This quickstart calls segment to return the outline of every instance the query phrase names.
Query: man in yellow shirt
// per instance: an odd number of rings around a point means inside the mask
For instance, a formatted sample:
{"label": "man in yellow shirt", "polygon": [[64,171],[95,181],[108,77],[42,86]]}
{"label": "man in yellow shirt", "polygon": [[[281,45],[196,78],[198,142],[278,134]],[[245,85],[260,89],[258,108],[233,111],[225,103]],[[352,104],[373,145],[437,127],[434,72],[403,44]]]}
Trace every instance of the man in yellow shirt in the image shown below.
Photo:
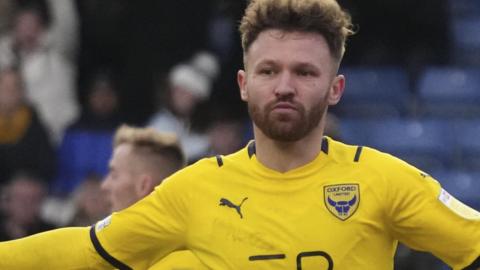
{"label": "man in yellow shirt", "polygon": [[73,228],[53,231],[24,239],[0,244],[0,269],[144,269],[173,251],[188,249],[208,268],[217,270],[234,269],[288,270],[347,269],[392,269],[394,253],[399,240],[415,249],[429,251],[456,269],[477,269],[480,264],[480,213],[464,205],[442,189],[438,182],[416,168],[394,157],[367,147],[347,145],[323,136],[327,108],[339,102],[345,86],[345,78],[337,73],[344,51],[345,40],[352,33],[350,18],[334,0],[251,0],[240,27],[244,52],[245,70],[240,70],[237,77],[241,97],[247,104],[254,126],[255,140],[234,154],[204,159],[172,175],[140,202],[101,221],[91,228]]}
{"label": "man in yellow shirt", "polygon": [[[124,125],[117,129],[114,138],[114,150],[109,165],[109,173],[103,182],[101,187],[106,193],[111,206],[111,211],[115,212],[123,210],[149,194],[167,177],[176,171],[184,167],[186,163],[183,152],[176,137],[172,134],[160,133],[150,128],[135,128]],[[174,252],[153,265],[148,269],[155,270],[172,270],[176,269],[193,270],[201,270],[206,269],[191,252],[185,250]]]}

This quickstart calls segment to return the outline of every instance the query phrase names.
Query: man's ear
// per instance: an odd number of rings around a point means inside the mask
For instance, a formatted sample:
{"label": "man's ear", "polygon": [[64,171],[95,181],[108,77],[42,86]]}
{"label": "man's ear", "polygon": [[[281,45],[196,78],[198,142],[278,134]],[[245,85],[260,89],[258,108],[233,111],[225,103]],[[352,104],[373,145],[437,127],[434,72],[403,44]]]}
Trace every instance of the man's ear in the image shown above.
{"label": "man's ear", "polygon": [[329,105],[336,105],[340,100],[344,92],[345,84],[345,77],[342,75],[337,75],[334,79],[331,86],[329,93],[328,100]]}
{"label": "man's ear", "polygon": [[154,180],[151,175],[147,174],[143,174],[138,181],[136,187],[137,195],[142,198],[146,196],[152,192],[155,186],[154,185]]}
{"label": "man's ear", "polygon": [[246,102],[247,100],[248,102],[248,93],[246,89],[247,74],[246,73],[244,70],[239,70],[237,73],[237,82],[239,87],[241,99]]}

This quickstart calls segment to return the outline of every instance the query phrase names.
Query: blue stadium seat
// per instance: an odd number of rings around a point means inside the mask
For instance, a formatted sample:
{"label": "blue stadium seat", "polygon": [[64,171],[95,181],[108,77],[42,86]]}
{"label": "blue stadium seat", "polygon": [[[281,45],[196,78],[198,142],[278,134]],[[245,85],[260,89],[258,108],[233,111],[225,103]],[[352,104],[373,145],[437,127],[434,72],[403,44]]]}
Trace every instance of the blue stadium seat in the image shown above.
{"label": "blue stadium seat", "polygon": [[445,117],[473,117],[480,116],[480,69],[476,68],[433,67],[428,67],[420,77],[418,87],[419,106],[418,110],[422,116]]}
{"label": "blue stadium seat", "polygon": [[480,1],[476,0],[449,0],[448,3],[448,10],[451,18],[463,18],[473,16],[480,16]]}
{"label": "blue stadium seat", "polygon": [[382,151],[392,154],[426,171],[442,168],[447,168],[456,163],[456,158],[454,145],[453,126],[452,122],[432,119],[418,121],[409,119],[393,119],[365,120],[361,120],[343,119],[340,126],[342,139],[347,143],[370,146]]}
{"label": "blue stadium seat", "polygon": [[455,134],[456,144],[461,158],[459,167],[467,169],[476,170],[480,170],[480,117],[479,119],[458,121],[455,124]]}
{"label": "blue stadium seat", "polygon": [[378,125],[381,120],[375,119],[350,118],[349,118],[341,118],[339,127],[340,131],[340,136],[342,141],[348,144],[359,145],[371,146],[371,142],[370,142],[372,130]]}
{"label": "blue stadium seat", "polygon": [[95,174],[102,177],[108,172],[108,165],[112,149],[113,131],[89,131],[72,129],[66,132],[63,140],[58,150],[58,159],[57,176],[53,183],[51,188],[53,193],[57,195],[66,195],[74,191],[77,186],[79,186],[84,179],[91,174]]}
{"label": "blue stadium seat", "polygon": [[410,112],[411,98],[411,94],[409,86],[409,79],[408,75],[404,69],[397,67],[346,67],[339,72],[345,75],[346,79],[346,85],[345,92],[340,103],[336,106],[335,111],[339,116],[354,117],[386,117],[384,116],[394,117],[405,116]]}
{"label": "blue stadium seat", "polygon": [[480,171],[471,171],[453,170],[451,171],[433,171],[431,174],[435,179],[439,181],[443,188],[452,195],[464,203],[480,211],[480,198],[478,193],[480,190]]}
{"label": "blue stadium seat", "polygon": [[[476,16],[455,18],[451,23],[451,27],[453,47],[453,61],[455,64],[468,65],[476,65],[480,64],[480,13]],[[479,4],[480,1],[476,1],[478,6]]]}

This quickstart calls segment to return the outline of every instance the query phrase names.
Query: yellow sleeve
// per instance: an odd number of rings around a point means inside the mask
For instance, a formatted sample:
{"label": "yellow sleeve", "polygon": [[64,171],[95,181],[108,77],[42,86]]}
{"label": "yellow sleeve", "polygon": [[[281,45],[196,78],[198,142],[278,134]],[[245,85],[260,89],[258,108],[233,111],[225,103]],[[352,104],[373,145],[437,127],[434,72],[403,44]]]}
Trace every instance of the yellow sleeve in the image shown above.
{"label": "yellow sleeve", "polygon": [[455,269],[462,269],[469,266],[480,257],[480,213],[450,196],[440,185],[436,180],[412,166],[399,162],[395,162],[388,166],[389,174],[393,176],[387,182],[389,186],[387,195],[389,208],[387,215],[391,223],[392,230],[395,237],[413,249],[430,252],[437,257],[441,259]]}
{"label": "yellow sleeve", "polygon": [[33,269],[40,270],[66,270],[101,269],[111,269],[111,266],[100,257],[95,250],[90,239],[89,232],[89,228],[63,228],[42,233],[16,240],[0,243],[0,269],[5,270],[29,270]]}
{"label": "yellow sleeve", "polygon": [[122,269],[146,269],[173,251],[186,248],[186,223],[188,212],[186,198],[189,189],[182,184],[178,185],[177,181],[182,179],[167,179],[149,195],[128,208],[113,214],[106,219],[98,223],[92,231],[92,238],[97,251],[117,268]]}
{"label": "yellow sleeve", "polygon": [[33,269],[58,270],[109,269],[131,270],[148,269],[148,267],[175,250],[185,249],[186,228],[188,196],[188,190],[184,184],[178,185],[177,181],[166,181],[151,194],[125,210],[115,213],[91,227],[83,228],[65,228],[51,231],[12,241],[0,243],[0,269],[28,270]]}

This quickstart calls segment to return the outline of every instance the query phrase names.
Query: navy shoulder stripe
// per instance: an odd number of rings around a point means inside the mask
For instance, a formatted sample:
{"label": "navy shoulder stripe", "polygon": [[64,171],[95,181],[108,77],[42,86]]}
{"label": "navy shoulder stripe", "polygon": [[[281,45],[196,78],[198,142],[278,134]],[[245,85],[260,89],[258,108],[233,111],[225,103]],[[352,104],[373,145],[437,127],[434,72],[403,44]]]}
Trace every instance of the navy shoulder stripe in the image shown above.
{"label": "navy shoulder stripe", "polygon": [[108,253],[101,245],[96,235],[95,229],[95,225],[93,225],[90,230],[90,237],[95,249],[100,256],[109,263],[116,268],[120,270],[131,270],[133,269],[119,261]]}
{"label": "navy shoulder stripe", "polygon": [[223,160],[221,156],[220,155],[216,155],[216,157],[217,163],[219,167],[223,166]]}
{"label": "navy shoulder stripe", "polygon": [[476,270],[480,268],[480,257],[478,257],[472,264],[463,269],[464,270]]}
{"label": "navy shoulder stripe", "polygon": [[252,141],[248,146],[248,152],[249,158],[253,158],[252,157],[256,152],[256,150],[255,141]]}
{"label": "navy shoulder stripe", "polygon": [[324,153],[328,155],[329,149],[328,140],[325,136],[322,140],[321,148],[321,152],[322,150]]}
{"label": "navy shoulder stripe", "polygon": [[360,156],[363,148],[364,147],[360,146],[359,147],[358,146],[355,154],[354,161],[355,162],[359,162]]}

